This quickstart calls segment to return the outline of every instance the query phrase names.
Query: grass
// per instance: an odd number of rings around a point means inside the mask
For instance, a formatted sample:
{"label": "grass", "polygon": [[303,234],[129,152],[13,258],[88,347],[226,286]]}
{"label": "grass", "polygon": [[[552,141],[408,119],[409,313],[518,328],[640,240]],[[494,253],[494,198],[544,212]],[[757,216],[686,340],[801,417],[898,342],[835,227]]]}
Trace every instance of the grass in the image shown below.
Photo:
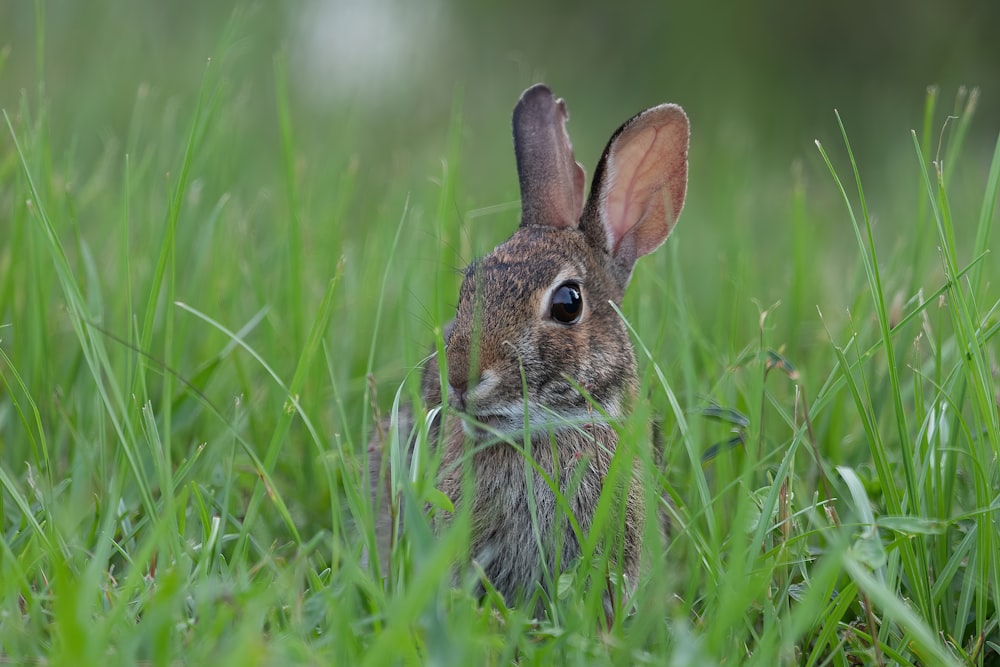
{"label": "grass", "polygon": [[[141,87],[125,131],[95,151],[80,149],[40,78],[36,89],[5,100],[0,160],[0,200],[9,222],[0,228],[0,663],[35,664],[807,664],[1000,665],[1000,584],[997,264],[991,253],[1000,170],[1000,143],[985,161],[964,141],[973,129],[974,95],[962,96],[945,132],[935,90],[928,97],[921,134],[891,159],[909,183],[873,192],[844,127],[865,120],[829,118],[838,140],[824,142],[788,183],[766,189],[724,176],[725,164],[705,164],[695,121],[691,198],[674,239],[640,264],[622,312],[633,332],[643,376],[643,397],[623,431],[621,462],[638,455],[647,469],[649,500],[672,498],[672,539],[664,545],[650,532],[647,571],[627,614],[606,625],[599,582],[609,567],[598,535],[562,574],[540,620],[490,594],[479,602],[466,563],[468,516],[438,535],[418,506],[447,507],[432,483],[438,463],[424,441],[414,470],[395,465],[396,487],[409,498],[406,532],[392,554],[387,588],[359,560],[374,528],[360,481],[376,411],[393,415],[417,392],[414,369],[439,338],[457,293],[457,268],[507,235],[517,222],[509,191],[490,185],[485,196],[463,181],[463,102],[456,94],[448,137],[416,173],[386,183],[345,151],[316,144],[317,133],[297,112],[283,52],[273,58],[269,90],[243,88],[249,76],[239,19],[231,22],[195,96],[173,97]],[[661,470],[644,453],[645,423],[660,418],[667,451]],[[765,226],[760,212],[743,219],[739,202],[781,198],[782,222]],[[274,112],[248,118],[246,95]],[[606,495],[602,518],[614,521],[614,497]],[[44,72],[44,28],[38,28],[38,62]],[[749,174],[756,168],[749,159],[727,168]],[[712,205],[730,213],[723,222],[711,218]]]}

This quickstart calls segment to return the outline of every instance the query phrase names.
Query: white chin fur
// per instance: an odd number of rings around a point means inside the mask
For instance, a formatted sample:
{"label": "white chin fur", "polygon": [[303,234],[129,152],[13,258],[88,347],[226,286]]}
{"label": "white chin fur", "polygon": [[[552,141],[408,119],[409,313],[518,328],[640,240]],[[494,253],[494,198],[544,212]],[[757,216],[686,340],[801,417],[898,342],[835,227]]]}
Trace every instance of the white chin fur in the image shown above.
{"label": "white chin fur", "polygon": [[[521,434],[525,429],[525,403],[518,403],[515,405],[493,406],[474,416],[475,421],[463,419],[463,431],[467,436],[479,439],[495,434]],[[587,425],[599,424],[604,426],[609,420],[596,409],[579,408],[566,412],[557,413],[545,407],[530,403],[527,405],[528,429],[535,432],[559,431],[565,429],[578,429]],[[613,406],[609,413],[610,417],[615,418],[620,417],[618,406]]]}

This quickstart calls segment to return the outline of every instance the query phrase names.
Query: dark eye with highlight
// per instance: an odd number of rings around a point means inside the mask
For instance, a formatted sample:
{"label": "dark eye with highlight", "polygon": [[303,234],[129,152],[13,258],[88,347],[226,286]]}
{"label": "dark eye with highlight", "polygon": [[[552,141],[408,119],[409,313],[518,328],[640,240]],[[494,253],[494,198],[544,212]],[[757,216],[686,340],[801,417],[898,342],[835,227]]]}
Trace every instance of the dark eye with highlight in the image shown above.
{"label": "dark eye with highlight", "polygon": [[583,312],[583,302],[581,289],[579,284],[575,282],[568,282],[561,285],[553,292],[550,314],[553,319],[560,323],[570,325],[578,322]]}

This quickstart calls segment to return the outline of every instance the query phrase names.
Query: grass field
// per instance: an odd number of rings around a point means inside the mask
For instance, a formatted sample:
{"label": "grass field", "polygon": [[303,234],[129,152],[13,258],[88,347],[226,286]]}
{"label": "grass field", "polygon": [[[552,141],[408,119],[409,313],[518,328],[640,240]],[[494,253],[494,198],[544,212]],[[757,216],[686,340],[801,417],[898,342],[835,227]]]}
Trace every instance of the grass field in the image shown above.
{"label": "grass field", "polygon": [[[14,16],[0,62],[0,664],[294,665],[311,664],[1000,665],[1000,268],[995,256],[1000,157],[996,117],[976,116],[979,92],[936,87],[869,116],[829,113],[808,128],[821,142],[767,139],[797,109],[783,105],[761,134],[692,93],[692,105],[665,87],[617,101],[598,90],[608,73],[565,85],[577,155],[590,172],[610,131],[645,104],[674,100],[688,107],[693,129],[688,205],[668,245],[640,261],[622,310],[634,334],[643,387],[635,413],[623,429],[623,451],[642,451],[647,421],[660,418],[667,453],[662,469],[647,469],[649,498],[672,497],[672,535],[664,545],[651,534],[647,570],[628,609],[607,626],[599,586],[607,568],[596,550],[566,571],[540,619],[491,597],[475,599],[475,577],[454,577],[468,541],[467,517],[436,537],[416,513],[392,556],[392,581],[383,589],[359,559],[374,530],[360,482],[374,418],[418,394],[418,367],[456,304],[460,267],[507,237],[518,224],[517,185],[509,133],[509,109],[539,72],[526,66],[483,92],[446,78],[394,105],[333,89],[334,103],[312,97],[299,56],[267,9],[203,9],[182,40],[166,14],[139,21],[118,3],[93,4],[135,30],[94,18],[87,37],[73,43],[74,9],[37,3]],[[399,482],[419,499],[434,499],[432,477]]]}

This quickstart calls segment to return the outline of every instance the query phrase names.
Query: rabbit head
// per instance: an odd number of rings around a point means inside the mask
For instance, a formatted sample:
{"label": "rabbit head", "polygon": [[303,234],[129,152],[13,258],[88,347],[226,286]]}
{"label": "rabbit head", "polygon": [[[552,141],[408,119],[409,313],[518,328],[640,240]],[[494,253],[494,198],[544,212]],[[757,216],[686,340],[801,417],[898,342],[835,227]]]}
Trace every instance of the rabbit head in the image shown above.
{"label": "rabbit head", "polygon": [[[634,116],[613,134],[598,163],[589,197],[585,198],[585,173],[575,159],[565,126],[568,116],[564,101],[555,99],[547,87],[538,84],[524,92],[513,112],[513,131],[522,202],[522,223],[510,239],[467,268],[460,292],[456,318],[446,334],[447,386],[444,397],[454,408],[495,431],[516,432],[528,427],[556,427],[569,422],[589,422],[622,416],[637,385],[636,363],[628,332],[611,304],[620,304],[637,259],[661,246],[672,230],[683,207],[686,189],[689,123],[681,107],[669,104],[653,107]],[[465,431],[469,435],[481,432],[472,426]],[[587,395],[601,410],[594,410]]]}

